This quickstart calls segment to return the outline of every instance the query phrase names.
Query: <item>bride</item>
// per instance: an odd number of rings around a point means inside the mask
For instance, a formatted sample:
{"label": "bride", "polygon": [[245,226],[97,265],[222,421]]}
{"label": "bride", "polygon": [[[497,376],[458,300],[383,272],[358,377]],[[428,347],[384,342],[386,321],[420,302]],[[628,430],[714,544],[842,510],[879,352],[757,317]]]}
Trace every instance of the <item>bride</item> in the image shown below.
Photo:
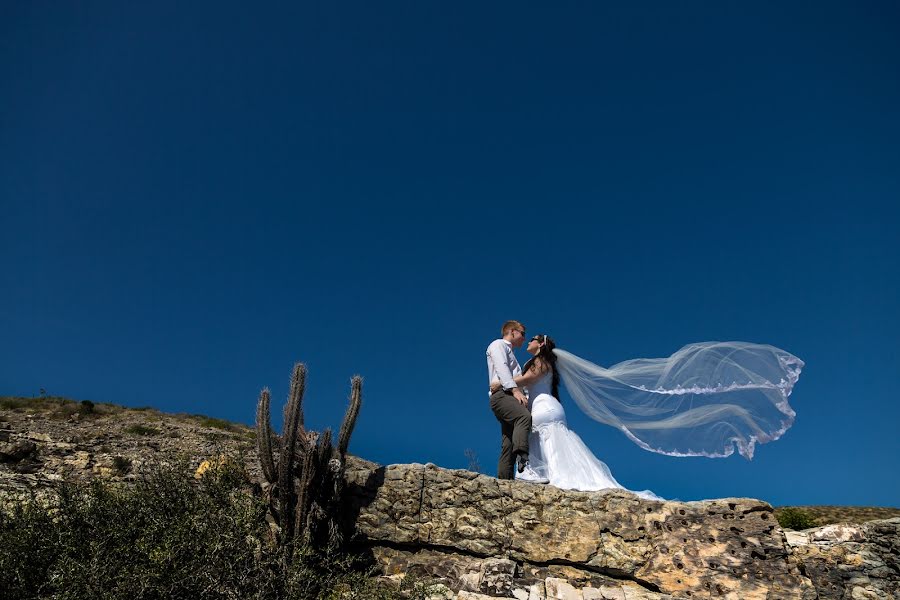
{"label": "bride", "polygon": [[[527,387],[532,418],[529,463],[518,479],[576,490],[624,489],[612,475],[606,464],[598,460],[577,434],[568,428],[564,409],[559,401],[559,386],[561,379],[574,400],[590,418],[617,428],[643,449],[673,456],[727,457],[736,449],[748,460],[753,456],[755,444],[777,439],[792,425],[795,414],[786,401],[804,363],[795,356],[771,346],[741,342],[708,342],[688,345],[666,359],[632,359],[605,369],[558,348],[548,335],[536,335],[530,341],[526,349],[532,356],[515,382]],[[646,498],[660,499],[650,491],[634,492]]]}

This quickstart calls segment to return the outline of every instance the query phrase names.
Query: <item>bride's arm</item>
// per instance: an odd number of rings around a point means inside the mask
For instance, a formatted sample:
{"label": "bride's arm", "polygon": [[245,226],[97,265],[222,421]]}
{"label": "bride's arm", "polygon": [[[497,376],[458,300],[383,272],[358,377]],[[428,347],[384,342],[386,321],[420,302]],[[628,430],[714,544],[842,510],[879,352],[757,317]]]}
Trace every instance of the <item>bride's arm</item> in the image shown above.
{"label": "bride's arm", "polygon": [[[515,383],[519,386],[527,386],[532,384],[547,372],[548,367],[541,359],[535,359],[529,368],[524,373],[513,378]],[[494,382],[491,387],[492,392],[499,390],[502,385],[498,382]]]}

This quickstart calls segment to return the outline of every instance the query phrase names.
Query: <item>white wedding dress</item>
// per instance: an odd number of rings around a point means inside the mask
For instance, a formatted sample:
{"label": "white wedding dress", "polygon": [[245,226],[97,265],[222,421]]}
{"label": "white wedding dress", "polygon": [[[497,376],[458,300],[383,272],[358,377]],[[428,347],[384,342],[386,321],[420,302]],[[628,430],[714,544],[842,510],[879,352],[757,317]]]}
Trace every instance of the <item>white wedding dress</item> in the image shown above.
{"label": "white wedding dress", "polygon": [[[562,489],[593,491],[605,489],[626,489],[615,480],[606,464],[597,458],[584,443],[579,436],[568,428],[565,412],[560,402],[552,394],[552,373],[548,372],[528,388],[529,396],[529,406],[532,416],[532,431],[529,438],[529,463],[524,473],[516,473],[516,478],[523,481],[542,482],[549,480],[549,484]],[[649,490],[634,493],[645,499],[663,500]]]}

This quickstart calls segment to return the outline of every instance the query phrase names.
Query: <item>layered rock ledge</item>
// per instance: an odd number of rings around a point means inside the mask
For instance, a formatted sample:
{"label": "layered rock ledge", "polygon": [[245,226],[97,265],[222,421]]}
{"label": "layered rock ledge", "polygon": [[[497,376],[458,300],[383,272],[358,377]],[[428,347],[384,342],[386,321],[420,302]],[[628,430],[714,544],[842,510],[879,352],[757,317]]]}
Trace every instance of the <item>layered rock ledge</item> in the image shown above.
{"label": "layered rock ledge", "polygon": [[900,591],[898,529],[900,518],[854,527],[850,540],[836,540],[815,530],[787,539],[775,519],[772,506],[759,500],[736,498],[684,503],[647,501],[625,491],[576,492],[521,482],[504,481],[467,471],[417,464],[381,466],[360,461],[348,472],[348,524],[354,528],[353,544],[369,551],[387,576],[411,575],[442,582],[448,598],[509,597],[524,599],[657,598],[803,599],[826,598],[895,598]]}

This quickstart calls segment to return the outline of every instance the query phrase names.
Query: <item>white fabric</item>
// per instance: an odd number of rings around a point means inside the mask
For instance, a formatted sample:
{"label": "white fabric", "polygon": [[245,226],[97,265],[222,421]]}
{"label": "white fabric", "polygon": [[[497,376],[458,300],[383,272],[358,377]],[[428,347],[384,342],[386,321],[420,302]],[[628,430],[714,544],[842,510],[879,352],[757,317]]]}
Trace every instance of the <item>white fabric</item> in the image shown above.
{"label": "white fabric", "polygon": [[489,386],[496,381],[500,382],[503,388],[508,390],[518,387],[513,378],[516,376],[521,375],[522,371],[517,359],[512,349],[510,342],[501,338],[494,341],[488,346],[486,352],[489,381]]}
{"label": "white fabric", "polygon": [[672,456],[726,457],[736,450],[746,459],[752,458],[756,444],[777,440],[793,424],[795,413],[788,403],[788,398],[804,364],[798,357],[772,346],[742,342],[705,342],[687,345],[667,358],[630,360],[605,368],[560,349],[554,349],[561,381],[583,412],[595,420],[619,429],[643,449]]}
{"label": "white fabric", "polygon": [[[615,480],[606,464],[599,460],[584,443],[579,436],[568,428],[565,412],[559,401],[551,395],[552,373],[548,372],[529,387],[530,405],[532,416],[532,432],[529,438],[529,469],[517,475],[517,479],[533,482],[549,480],[550,485],[563,489],[590,491],[605,489],[626,489]],[[634,493],[646,499],[661,500],[658,496],[646,490]]]}

